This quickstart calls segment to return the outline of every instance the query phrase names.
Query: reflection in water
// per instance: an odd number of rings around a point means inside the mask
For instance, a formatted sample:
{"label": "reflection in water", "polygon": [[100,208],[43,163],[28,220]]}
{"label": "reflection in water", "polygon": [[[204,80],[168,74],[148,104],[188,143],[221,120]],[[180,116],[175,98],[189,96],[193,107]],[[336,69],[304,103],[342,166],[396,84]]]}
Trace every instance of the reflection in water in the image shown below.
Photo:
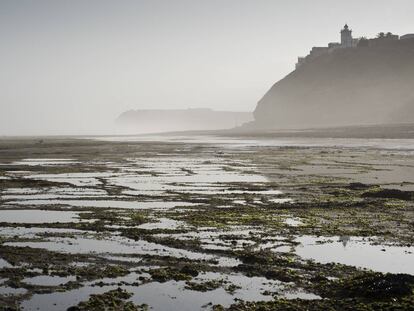
{"label": "reflection in water", "polygon": [[396,149],[401,150],[414,150],[414,139],[380,139],[348,138],[297,138],[293,137],[272,139],[273,138],[241,139],[236,137],[232,138],[220,136],[209,136],[205,135],[201,136],[184,136],[162,135],[142,135],[140,136],[117,136],[95,137],[90,138],[103,141],[120,141],[143,142],[147,141],[168,142],[179,142],[194,143],[211,144],[230,147],[250,147],[254,146],[285,147],[339,147],[362,148]]}
{"label": "reflection in water", "polygon": [[42,276],[38,276],[30,278],[23,279],[22,282],[28,284],[32,285],[49,286],[56,286],[61,285],[67,283],[71,281],[75,281],[76,277],[75,276],[61,277],[57,276],[41,275]]}
{"label": "reflection in water", "polygon": [[363,238],[355,237],[348,237],[344,239],[337,237],[330,238],[326,237],[301,236],[295,239],[301,244],[296,247],[296,254],[304,258],[313,259],[318,262],[325,263],[329,263],[334,262],[373,270],[385,273],[405,273],[414,275],[414,247],[387,246],[385,245],[374,245]]}
{"label": "reflection in water", "polygon": [[56,211],[34,210],[0,210],[0,222],[15,223],[55,223],[80,222],[79,213],[75,212],[67,211]]}
{"label": "reflection in water", "polygon": [[340,236],[339,238],[339,242],[340,240],[345,248],[350,240],[350,237],[348,236]]}
{"label": "reflection in water", "polygon": [[[293,211],[279,213],[275,219],[275,227],[290,232],[289,236],[275,236],[281,233],[270,230],[259,221],[258,226],[230,220],[225,227],[200,227],[188,220],[181,221],[180,214],[193,210],[213,208],[232,208],[238,217],[238,210],[247,207],[260,212],[266,209],[277,212],[278,208],[293,205],[300,196],[291,195],[293,200],[279,190],[284,184],[279,182],[288,174],[292,176],[308,175],[316,179],[322,176],[357,177],[380,178],[380,182],[399,179],[385,171],[377,170],[383,163],[355,163],[354,155],[350,152],[345,155],[313,152],[316,158],[311,158],[304,147],[295,156],[299,164],[292,169],[283,158],[273,160],[284,153],[272,152],[272,161],[266,162],[259,158],[243,158],[238,156],[243,152],[251,152],[245,146],[326,146],[341,144],[346,147],[360,146],[373,147],[384,142],[391,150],[403,142],[350,140],[346,141],[290,140],[266,141],[260,140],[242,141],[211,138],[211,144],[226,145],[225,152],[219,153],[215,150],[193,156],[181,156],[176,153],[158,154],[153,157],[130,157],[118,162],[105,162],[104,171],[56,173],[52,170],[27,171],[9,172],[10,176],[28,177],[46,181],[70,183],[60,187],[51,187],[47,189],[8,189],[1,194],[8,205],[15,204],[26,210],[0,210],[0,222],[28,223],[79,222],[79,213],[70,209],[98,212],[108,208],[113,213],[120,213],[122,220],[132,220],[133,209],[144,214],[143,222],[133,225],[140,235],[151,235],[151,240],[132,240],[122,237],[120,231],[128,228],[125,222],[104,225],[113,231],[99,234],[93,231],[49,228],[2,227],[1,237],[19,236],[17,240],[11,239],[3,245],[37,248],[68,254],[85,254],[99,260],[113,260],[131,264],[145,265],[149,258],[169,257],[180,261],[189,260],[208,265],[208,271],[222,271],[218,273],[201,273],[192,281],[201,282],[219,279],[240,286],[233,295],[227,292],[225,286],[205,292],[200,292],[186,288],[185,282],[169,281],[164,283],[150,282],[143,284],[139,278],[144,271],[134,272],[125,277],[99,280],[80,284],[81,288],[47,294],[36,294],[23,303],[23,310],[63,310],[89,297],[93,293],[103,293],[120,285],[134,294],[131,300],[138,304],[147,303],[155,310],[170,310],[173,304],[177,310],[195,310],[211,302],[229,306],[235,299],[252,300],[272,300],[272,295],[263,295],[264,291],[277,292],[278,296],[288,298],[316,299],[320,297],[297,288],[291,292],[286,284],[278,281],[229,273],[242,263],[235,252],[268,250],[280,254],[291,253],[323,263],[334,262],[385,272],[414,274],[412,265],[413,247],[376,246],[360,238],[347,236],[331,237],[295,236],[300,229],[308,226],[309,219]],[[29,285],[58,286],[74,280],[74,276],[64,277],[50,276],[41,270],[21,281]],[[25,161],[13,164],[25,166],[73,165],[72,161],[56,161],[50,160]],[[68,209],[63,211],[28,209],[33,206],[37,208],[56,208]],[[0,267],[10,268],[11,264],[0,258]],[[165,243],[169,238],[172,242],[181,241],[173,247]],[[197,243],[195,248],[188,247],[193,242]],[[229,147],[238,150],[230,154]],[[291,183],[284,188],[290,192]],[[100,281],[106,284],[93,286]],[[8,291],[4,285],[0,290]],[[376,168],[369,172],[369,166]],[[203,138],[202,143],[209,143]]]}
{"label": "reflection in water", "polygon": [[115,289],[119,286],[108,285],[92,286],[97,283],[112,284],[126,283],[120,287],[134,294],[130,299],[135,303],[140,305],[144,303],[150,305],[152,310],[163,311],[171,310],[173,305],[175,310],[201,310],[203,306],[209,305],[210,303],[228,306],[234,303],[235,299],[242,299],[246,301],[268,301],[274,298],[270,295],[262,294],[267,291],[277,294],[280,297],[285,297],[289,299],[301,298],[302,299],[321,299],[318,296],[299,289],[293,291],[289,289],[289,284],[260,277],[248,277],[241,274],[235,274],[211,273],[202,273],[194,279],[193,282],[200,283],[215,280],[228,285],[232,284],[238,286],[233,294],[229,293],[222,287],[204,292],[192,290],[186,288],[186,283],[182,281],[152,282],[135,286],[128,285],[128,283],[136,282],[140,275],[133,273],[124,277],[120,277],[113,279],[107,278],[88,283],[82,288],[68,291],[63,293],[45,294],[39,294],[35,295],[30,299],[24,302],[22,306],[23,310],[64,310],[69,307],[74,305],[83,300],[88,299],[89,295],[101,293]]}

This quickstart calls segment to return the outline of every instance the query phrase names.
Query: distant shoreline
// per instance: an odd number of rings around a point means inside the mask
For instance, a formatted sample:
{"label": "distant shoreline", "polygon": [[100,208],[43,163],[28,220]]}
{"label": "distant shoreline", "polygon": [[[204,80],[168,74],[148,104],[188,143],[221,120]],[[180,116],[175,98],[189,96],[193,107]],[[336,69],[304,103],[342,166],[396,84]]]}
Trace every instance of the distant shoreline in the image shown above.
{"label": "distant shoreline", "polygon": [[[414,139],[414,123],[408,124],[390,124],[368,125],[343,126],[339,127],[327,127],[303,129],[247,129],[244,127],[235,128],[226,130],[200,131],[185,131],[179,132],[153,133],[159,135],[187,135],[191,136],[196,135],[212,135],[230,137],[269,138],[339,138],[392,139]],[[133,135],[124,135],[127,136],[135,136]]]}
{"label": "distant shoreline", "polygon": [[93,134],[71,135],[67,134],[63,135],[8,135],[0,136],[0,139],[26,139],[35,138],[39,139],[44,138],[57,138],[66,139],[77,138],[100,137],[123,136],[121,137],[144,136],[156,135],[165,136],[171,136],[175,135],[186,136],[212,136],[236,137],[257,138],[343,138],[386,139],[414,139],[414,123],[408,124],[390,124],[368,125],[343,126],[339,127],[330,127],[302,129],[248,129],[241,127],[225,130],[207,130],[185,131],[163,132],[127,134]]}

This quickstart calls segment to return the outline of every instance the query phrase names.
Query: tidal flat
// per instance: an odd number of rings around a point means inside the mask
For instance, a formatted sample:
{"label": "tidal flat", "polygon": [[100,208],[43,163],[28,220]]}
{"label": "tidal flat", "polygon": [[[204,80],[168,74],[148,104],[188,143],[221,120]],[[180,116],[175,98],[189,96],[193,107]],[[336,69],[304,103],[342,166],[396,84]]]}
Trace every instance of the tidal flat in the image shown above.
{"label": "tidal flat", "polygon": [[204,137],[189,137],[13,138],[0,140],[0,310],[295,310],[412,310],[414,296],[414,140],[324,139],[280,140]]}

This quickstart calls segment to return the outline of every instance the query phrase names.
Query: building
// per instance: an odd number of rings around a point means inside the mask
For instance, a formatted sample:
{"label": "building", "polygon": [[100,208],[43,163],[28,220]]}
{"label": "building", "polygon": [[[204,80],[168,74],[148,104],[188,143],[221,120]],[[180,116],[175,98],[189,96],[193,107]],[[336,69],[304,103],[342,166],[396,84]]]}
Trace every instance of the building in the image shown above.
{"label": "building", "polygon": [[414,39],[414,34],[407,34],[402,36],[401,35],[400,40],[410,40]]}
{"label": "building", "polygon": [[295,67],[296,67],[297,70],[300,66],[306,62],[306,58],[304,57],[298,57],[298,60]]}
{"label": "building", "polygon": [[310,52],[306,57],[299,57],[296,65],[296,69],[322,55],[328,54],[333,52],[338,49],[351,48],[357,48],[360,41],[363,40],[364,42],[363,46],[375,47],[376,46],[385,46],[394,44],[400,40],[414,40],[414,34],[407,34],[400,37],[390,32],[386,33],[380,33],[377,38],[369,39],[361,39],[363,38],[355,39],[352,36],[352,31],[346,23],[343,28],[340,32],[340,36],[341,42],[333,42],[329,43],[327,47],[313,47]]}
{"label": "building", "polygon": [[329,51],[331,52],[336,49],[341,47],[341,44],[337,42],[332,42],[328,44]]}
{"label": "building", "polygon": [[340,33],[341,35],[341,47],[344,48],[350,48],[354,47],[354,41],[352,37],[352,29],[351,31],[346,23],[343,29],[342,29]]}
{"label": "building", "polygon": [[322,55],[326,54],[331,53],[337,49],[342,48],[355,48],[360,40],[358,39],[352,39],[352,29],[351,31],[346,23],[344,27],[341,31],[341,43],[333,42],[329,43],[327,47],[313,47],[310,52],[306,57],[299,57],[296,65],[296,69],[297,69],[304,64]]}
{"label": "building", "polygon": [[329,49],[328,47],[313,47],[308,56],[313,59],[314,58],[315,58],[328,53]]}
{"label": "building", "polygon": [[360,40],[360,38],[355,38],[353,39],[352,40],[352,46],[353,48],[357,47]]}

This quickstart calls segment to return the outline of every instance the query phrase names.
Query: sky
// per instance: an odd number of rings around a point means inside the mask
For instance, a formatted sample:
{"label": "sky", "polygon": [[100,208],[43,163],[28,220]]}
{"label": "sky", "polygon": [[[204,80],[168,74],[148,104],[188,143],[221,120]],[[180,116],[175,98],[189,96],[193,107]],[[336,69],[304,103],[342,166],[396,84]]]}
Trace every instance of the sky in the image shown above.
{"label": "sky", "polygon": [[349,24],[355,37],[363,36],[372,37],[381,31],[399,34],[414,33],[414,0],[408,0],[215,0],[22,0],[0,0],[0,135],[41,135],[108,134],[114,132],[114,121],[119,114],[130,109],[180,109],[206,107],[218,110],[253,111],[257,102],[272,85],[293,70],[297,57],[306,55],[313,46],[324,46],[339,39],[339,32],[345,23]]}

